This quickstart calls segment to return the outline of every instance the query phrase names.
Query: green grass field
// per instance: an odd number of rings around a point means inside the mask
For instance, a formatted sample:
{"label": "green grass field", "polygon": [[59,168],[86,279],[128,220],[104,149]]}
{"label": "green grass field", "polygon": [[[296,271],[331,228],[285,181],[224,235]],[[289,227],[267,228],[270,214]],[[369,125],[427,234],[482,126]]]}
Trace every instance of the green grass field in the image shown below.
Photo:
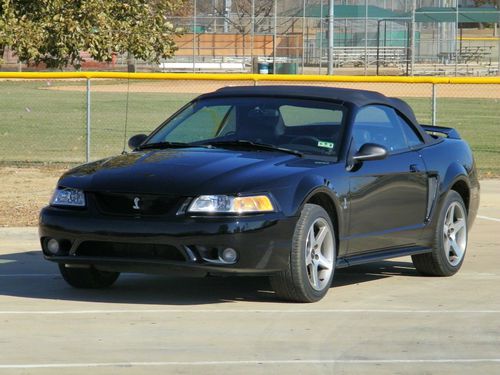
{"label": "green grass field", "polygon": [[[4,163],[76,163],[83,162],[85,158],[85,117],[86,99],[84,91],[70,91],[48,90],[46,82],[26,82],[0,81],[0,161]],[[438,125],[455,127],[468,142],[474,150],[478,167],[483,177],[500,176],[500,101],[493,99],[474,99],[440,98],[438,102]],[[127,96],[126,92],[113,93],[93,92],[91,98],[92,105],[91,118],[92,124],[91,147],[91,158],[95,159],[119,153],[123,147]],[[197,94],[161,93],[140,93],[133,90],[129,95],[127,138],[133,134],[150,132],[168,116]],[[414,109],[420,122],[431,123],[430,98],[406,98]],[[84,85],[81,81],[56,81],[51,85]],[[111,82],[103,81],[94,84],[106,85]]]}

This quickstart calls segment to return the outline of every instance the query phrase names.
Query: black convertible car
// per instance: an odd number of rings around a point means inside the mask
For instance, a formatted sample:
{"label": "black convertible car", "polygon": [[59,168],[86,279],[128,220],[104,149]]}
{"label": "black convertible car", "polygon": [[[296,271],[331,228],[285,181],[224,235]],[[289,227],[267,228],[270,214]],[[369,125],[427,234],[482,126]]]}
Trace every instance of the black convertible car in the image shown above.
{"label": "black convertible car", "polygon": [[450,276],[460,269],[466,252],[467,235],[476,215],[479,201],[479,187],[472,151],[454,129],[419,125],[412,110],[404,101],[368,91],[304,86],[261,86],[224,88],[198,97],[179,110],[148,136],[136,134],[129,142],[132,152],[79,166],[65,173],[60,179],[49,206],[41,211],[39,231],[44,258],[58,263],[62,276],[72,286],[82,288],[106,287],[114,283],[121,272],[196,272],[204,274],[269,275],[272,286],[280,298],[304,302],[318,301],[328,292],[336,268],[410,255],[417,270],[425,275]]}

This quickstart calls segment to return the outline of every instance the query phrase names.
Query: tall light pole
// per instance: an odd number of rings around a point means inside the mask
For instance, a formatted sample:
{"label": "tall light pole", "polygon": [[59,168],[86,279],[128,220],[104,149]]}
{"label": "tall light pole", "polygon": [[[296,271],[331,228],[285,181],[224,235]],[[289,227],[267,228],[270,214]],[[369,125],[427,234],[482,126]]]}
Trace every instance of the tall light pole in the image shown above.
{"label": "tall light pole", "polygon": [[273,16],[274,21],[273,40],[273,74],[276,74],[276,54],[277,50],[276,46],[277,38],[277,0],[274,0],[274,18]]}
{"label": "tall light pole", "polygon": [[328,28],[328,65],[327,74],[332,76],[333,72],[333,59],[334,37],[334,0],[329,0],[329,5]]}
{"label": "tall light pole", "polygon": [[411,31],[410,39],[411,37],[410,44],[410,75],[412,76],[414,75],[415,53],[415,20],[416,4],[416,0],[412,0],[411,17]]}
{"label": "tall light pole", "polygon": [[302,24],[302,59],[301,63],[302,67],[302,74],[304,74],[305,61],[306,41],[306,0],[303,0],[303,5]]}
{"label": "tall light pole", "polygon": [[[500,38],[498,38],[497,53],[497,75],[500,76]],[[500,30],[500,23],[499,21],[496,25],[497,29],[495,30],[497,31],[495,35],[498,37],[499,35],[498,31]],[[497,9],[498,10],[500,10],[500,3]]]}
{"label": "tall light pole", "polygon": [[322,63],[323,41],[324,36],[323,19],[323,0],[321,0],[320,3],[320,36],[321,36],[319,40],[319,69],[318,71],[321,75]]}
{"label": "tall light pole", "polygon": [[193,0],[193,29],[192,34],[193,32],[192,49],[192,64],[193,74],[196,70],[195,60],[196,50],[196,30],[197,24],[196,26],[197,8],[197,0]]}
{"label": "tall light pole", "polygon": [[364,75],[367,75],[368,63],[369,63],[368,54],[368,0],[365,0],[365,27],[364,34],[365,32],[364,42],[365,58],[364,71]]}
{"label": "tall light pole", "polygon": [[251,64],[253,64],[254,50],[255,27],[255,0],[252,0],[251,15]]}

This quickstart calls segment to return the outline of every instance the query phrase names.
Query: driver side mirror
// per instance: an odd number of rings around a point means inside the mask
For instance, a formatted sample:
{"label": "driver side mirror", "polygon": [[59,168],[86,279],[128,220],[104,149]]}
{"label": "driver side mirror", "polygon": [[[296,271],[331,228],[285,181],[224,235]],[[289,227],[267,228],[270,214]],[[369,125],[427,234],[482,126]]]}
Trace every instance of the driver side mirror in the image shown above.
{"label": "driver side mirror", "polygon": [[129,139],[128,144],[129,148],[133,150],[139,146],[145,141],[148,136],[144,134],[138,134],[133,136]]}
{"label": "driver side mirror", "polygon": [[373,143],[366,143],[362,145],[362,146],[356,154],[351,157],[354,162],[359,162],[375,160],[380,160],[384,159],[388,156],[388,152],[386,148],[380,145]]}

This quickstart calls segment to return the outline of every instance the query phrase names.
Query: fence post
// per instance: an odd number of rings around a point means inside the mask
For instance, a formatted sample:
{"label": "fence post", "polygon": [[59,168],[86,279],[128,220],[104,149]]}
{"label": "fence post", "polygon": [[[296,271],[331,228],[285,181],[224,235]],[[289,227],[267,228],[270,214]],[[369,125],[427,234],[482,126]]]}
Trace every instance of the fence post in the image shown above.
{"label": "fence post", "polygon": [[90,160],[91,128],[91,101],[90,90],[91,88],[90,83],[90,79],[88,78],[86,82],[86,162],[88,163]]}
{"label": "fence post", "polygon": [[432,125],[435,126],[436,124],[436,109],[437,111],[436,85],[434,82],[432,85]]}

